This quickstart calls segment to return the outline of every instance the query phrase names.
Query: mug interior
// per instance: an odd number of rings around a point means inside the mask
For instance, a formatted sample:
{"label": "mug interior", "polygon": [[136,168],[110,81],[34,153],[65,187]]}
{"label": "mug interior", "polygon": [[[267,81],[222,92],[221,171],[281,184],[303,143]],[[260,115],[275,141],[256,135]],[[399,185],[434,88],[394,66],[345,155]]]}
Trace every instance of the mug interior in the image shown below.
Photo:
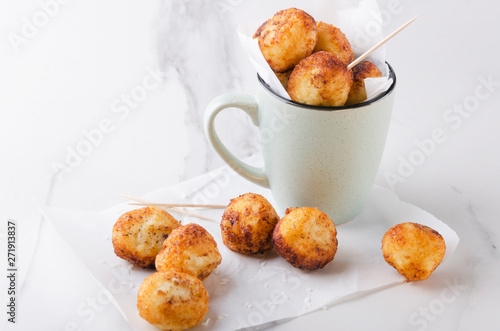
{"label": "mug interior", "polygon": [[395,73],[393,69],[387,61],[386,63],[389,69],[389,78],[392,78],[392,84],[385,92],[380,94],[374,98],[363,102],[351,105],[345,106],[316,106],[305,104],[299,103],[285,98],[275,93],[265,81],[257,73],[258,80],[261,85],[271,94],[275,97],[279,99],[283,102],[287,103],[296,107],[300,107],[309,109],[313,110],[326,111],[336,111],[357,108],[364,107],[376,102],[384,98],[388,95],[394,90],[396,83],[396,77]]}

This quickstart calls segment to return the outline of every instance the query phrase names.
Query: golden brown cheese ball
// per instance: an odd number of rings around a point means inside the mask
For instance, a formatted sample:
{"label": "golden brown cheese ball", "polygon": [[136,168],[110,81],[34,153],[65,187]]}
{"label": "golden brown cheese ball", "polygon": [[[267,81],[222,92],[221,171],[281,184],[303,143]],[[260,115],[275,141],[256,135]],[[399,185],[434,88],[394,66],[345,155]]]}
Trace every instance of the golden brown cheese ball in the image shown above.
{"label": "golden brown cheese ball", "polygon": [[275,228],[273,236],[273,241],[276,252],[294,267],[305,270],[313,270],[322,268],[334,259],[337,249],[338,242],[336,237],[337,233],[336,228],[332,220],[324,213],[316,208],[304,207],[299,208],[291,208],[287,209],[286,214],[278,223]]}
{"label": "golden brown cheese ball", "polygon": [[349,65],[354,59],[354,55],[350,44],[348,40],[342,31],[338,28],[328,23],[318,22],[317,26],[318,36],[318,40],[314,50],[314,52],[320,51],[322,50],[330,52],[334,54],[343,61],[345,65]]}
{"label": "golden brown cheese ball", "polygon": [[382,240],[382,250],[384,258],[388,264],[392,266],[409,281],[426,280],[441,262],[445,254],[446,248],[445,242],[442,236],[436,231],[429,227],[420,224],[407,222],[399,224],[389,229],[385,234]]}
{"label": "golden brown cheese ball", "polygon": [[352,70],[353,74],[353,83],[347,100],[345,105],[350,105],[359,103],[365,101],[367,97],[365,86],[364,79],[369,78],[382,77],[382,74],[378,68],[372,63],[368,61],[365,61],[355,66]]}
{"label": "golden brown cheese ball", "polygon": [[202,282],[197,278],[191,275],[180,272],[169,270],[170,271],[156,272],[146,278],[139,288],[137,298],[137,306],[140,316],[151,324],[160,329],[165,330],[182,330],[190,328],[200,323],[208,311],[209,305],[209,295]]}
{"label": "golden brown cheese ball", "polygon": [[163,247],[156,257],[156,267],[157,271],[175,270],[192,275],[202,280],[209,276],[211,272],[217,268],[222,259],[214,239],[208,231],[198,224],[191,223],[174,229],[168,237],[163,243]]}
{"label": "golden brown cheese ball", "polygon": [[162,247],[163,242],[173,230],[181,225],[178,221],[167,212],[160,208],[154,207],[146,207],[138,209],[122,214],[113,227],[112,240],[115,254],[119,257],[129,261],[142,268],[155,267],[155,257]]}
{"label": "golden brown cheese ball", "polygon": [[279,219],[278,215],[273,207],[266,198],[260,195],[251,193],[247,193],[231,200],[224,212],[220,225],[223,243],[231,250],[243,254],[254,254],[261,253],[272,248],[272,236],[274,228]]}
{"label": "golden brown cheese ball", "polygon": [[264,57],[274,72],[285,72],[292,69],[298,62],[312,53],[317,41],[317,28],[316,23],[312,16],[299,9],[293,8],[279,11],[275,15],[260,26],[253,37],[258,39],[259,47]]}
{"label": "golden brown cheese ball", "polygon": [[353,80],[352,72],[347,67],[340,59],[333,54],[325,51],[319,51],[302,60],[294,69],[288,82],[288,87],[287,91],[293,101],[316,106],[343,106],[347,100]]}
{"label": "golden brown cheese ball", "polygon": [[275,72],[276,75],[282,85],[285,90],[287,90],[288,86],[288,84],[289,78],[293,70],[289,70],[289,71],[282,73]]}

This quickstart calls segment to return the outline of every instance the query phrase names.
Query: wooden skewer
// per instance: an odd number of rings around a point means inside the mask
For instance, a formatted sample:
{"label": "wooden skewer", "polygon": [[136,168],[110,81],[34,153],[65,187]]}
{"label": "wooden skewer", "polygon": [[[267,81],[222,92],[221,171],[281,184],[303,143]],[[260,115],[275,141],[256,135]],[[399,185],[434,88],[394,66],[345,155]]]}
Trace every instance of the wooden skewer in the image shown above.
{"label": "wooden skewer", "polygon": [[165,208],[178,213],[193,217],[200,219],[209,221],[217,223],[221,223],[220,222],[212,218],[206,217],[206,216],[195,213],[190,212],[182,209],[170,207],[171,208],[166,207]]}
{"label": "wooden skewer", "polygon": [[175,203],[155,203],[138,198],[129,196],[128,195],[118,194],[119,196],[132,200],[137,201],[137,203],[130,203],[128,204],[135,205],[142,205],[146,203],[151,206],[166,207],[166,208],[185,207],[199,208],[218,209],[224,209],[228,206],[227,205],[217,204],[197,204]]}
{"label": "wooden skewer", "polygon": [[[218,223],[220,222],[216,220],[199,214],[194,213],[181,209],[173,207],[169,207],[161,206],[171,211],[186,215],[213,222]],[[154,206],[158,205],[160,204],[153,203],[146,200],[121,194],[118,194],[118,195],[131,200],[139,202],[137,203],[128,203],[132,205]]]}
{"label": "wooden skewer", "polygon": [[372,47],[359,57],[348,65],[348,69],[351,69],[362,61],[369,55],[397,34],[411,23],[421,15],[418,15],[413,18],[404,24],[389,35],[378,43]]}
{"label": "wooden skewer", "polygon": [[[171,203],[157,203],[149,202],[148,205],[153,206],[169,208],[181,207],[190,208],[197,208],[218,209],[224,209],[228,206],[227,205],[207,204],[185,204],[177,203],[179,204]],[[136,203],[128,203],[131,205],[142,205],[145,203],[141,203],[140,202]]]}

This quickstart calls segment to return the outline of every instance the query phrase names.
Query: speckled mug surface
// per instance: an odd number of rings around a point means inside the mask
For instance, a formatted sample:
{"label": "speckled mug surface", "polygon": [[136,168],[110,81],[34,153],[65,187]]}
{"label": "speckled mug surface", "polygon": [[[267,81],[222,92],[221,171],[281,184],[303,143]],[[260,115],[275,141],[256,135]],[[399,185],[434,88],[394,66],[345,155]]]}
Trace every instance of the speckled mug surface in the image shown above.
{"label": "speckled mug surface", "polygon": [[[217,152],[230,167],[246,179],[259,185],[270,188],[276,203],[275,209],[281,216],[288,207],[315,207],[323,211],[338,225],[353,219],[362,209],[374,183],[386,141],[392,110],[396,80],[393,69],[389,65],[390,73],[393,83],[387,91],[369,101],[354,105],[342,107],[319,107],[300,104],[283,98],[271,91],[266,83],[258,76],[258,88],[255,96],[236,94],[225,94],[214,99],[207,107],[205,114],[205,131],[210,142]],[[228,107],[237,107],[246,112],[258,128],[265,168],[254,167],[243,162],[234,156],[220,140],[214,127],[214,122],[218,113]]]}

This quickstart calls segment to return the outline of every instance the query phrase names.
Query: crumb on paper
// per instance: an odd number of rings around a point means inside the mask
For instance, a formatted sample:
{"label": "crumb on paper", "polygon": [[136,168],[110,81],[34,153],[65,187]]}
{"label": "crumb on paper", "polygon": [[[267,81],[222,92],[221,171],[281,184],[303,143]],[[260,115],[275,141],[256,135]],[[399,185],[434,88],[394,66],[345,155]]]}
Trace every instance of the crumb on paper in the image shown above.
{"label": "crumb on paper", "polygon": [[311,288],[307,288],[306,291],[307,292],[306,296],[304,300],[304,304],[303,309],[305,310],[311,307],[311,300],[312,302],[311,296],[313,292],[313,289]]}
{"label": "crumb on paper", "polygon": [[218,320],[227,318],[229,316],[226,314],[220,314],[217,318]]}
{"label": "crumb on paper", "polygon": [[266,266],[267,262],[265,261],[261,263],[261,266],[264,267]]}
{"label": "crumb on paper", "polygon": [[254,306],[249,302],[247,301],[244,306],[245,308],[250,309]]}
{"label": "crumb on paper", "polygon": [[278,281],[281,283],[287,283],[287,278],[286,273],[283,273],[281,276],[283,277]]}
{"label": "crumb on paper", "polygon": [[203,327],[207,327],[210,321],[210,318],[207,318],[206,320],[201,323]]}
{"label": "crumb on paper", "polygon": [[224,285],[228,283],[229,281],[229,279],[227,278],[223,278],[219,280],[219,285]]}
{"label": "crumb on paper", "polygon": [[125,288],[131,289],[135,287],[135,285],[131,282],[125,281],[121,281],[120,284],[121,285]]}

